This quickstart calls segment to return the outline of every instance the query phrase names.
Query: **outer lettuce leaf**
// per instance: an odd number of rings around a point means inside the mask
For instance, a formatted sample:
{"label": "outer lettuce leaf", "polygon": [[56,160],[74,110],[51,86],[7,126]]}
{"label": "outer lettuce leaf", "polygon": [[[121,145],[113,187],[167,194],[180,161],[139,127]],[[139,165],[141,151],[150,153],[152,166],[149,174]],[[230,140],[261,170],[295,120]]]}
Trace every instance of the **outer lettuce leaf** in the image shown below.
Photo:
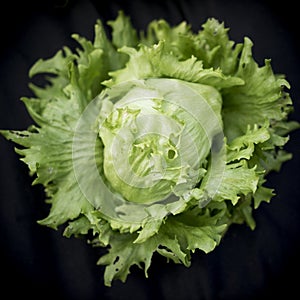
{"label": "outer lettuce leaf", "polygon": [[[218,218],[210,216],[201,210],[201,218],[199,223],[199,218],[195,210],[188,213],[184,213],[178,217],[169,217],[165,224],[160,229],[159,234],[151,237],[141,243],[135,243],[134,239],[136,235],[114,233],[110,235],[110,242],[111,247],[109,253],[101,257],[97,264],[109,265],[105,271],[104,278],[106,285],[110,286],[112,280],[116,278],[120,279],[124,282],[130,272],[130,267],[136,265],[141,268],[144,267],[146,278],[147,272],[150,266],[152,256],[155,251],[176,263],[182,263],[188,267],[191,262],[191,253],[198,249],[207,253],[213,250],[219,243],[223,234],[227,227],[227,224],[216,224]],[[217,217],[224,212],[221,211]]]}
{"label": "outer lettuce leaf", "polygon": [[286,90],[289,86],[288,82],[280,76],[274,75],[270,64],[270,60],[265,61],[265,66],[259,67],[252,57],[251,47],[252,43],[249,39],[245,38],[243,50],[239,62],[238,70],[235,75],[245,80],[245,85],[232,88],[223,92],[223,98],[224,104],[223,115],[225,135],[231,140],[237,136],[245,134],[247,127],[255,125],[262,126],[268,120],[272,120],[276,125],[276,122],[286,118],[291,108],[291,100]]}
{"label": "outer lettuce leaf", "polygon": [[[220,69],[215,69],[211,68],[207,69],[203,68],[203,62],[193,56],[185,60],[181,60],[176,56],[170,53],[165,41],[161,40],[156,44],[150,47],[143,45],[138,50],[134,48],[126,47],[121,48],[121,51],[129,55],[130,59],[125,68],[110,73],[113,79],[104,83],[108,86],[111,86],[129,80],[165,77],[181,79],[190,82],[205,84],[219,88],[240,85],[244,83],[242,79],[224,75]],[[138,66],[144,66],[141,68]]]}
{"label": "outer lettuce leaf", "polygon": [[32,119],[37,123],[26,131],[6,131],[2,132],[6,138],[24,147],[16,150],[23,157],[22,160],[28,165],[31,175],[37,174],[33,184],[44,184],[48,202],[52,204],[49,216],[38,223],[55,228],[68,220],[74,219],[82,213],[86,213],[93,207],[83,195],[77,183],[73,169],[72,152],[73,137],[76,125],[85,107],[103,88],[101,81],[109,77],[106,70],[119,67],[124,59],[120,57],[113,45],[106,37],[102,24],[98,22],[95,26],[95,39],[93,43],[76,35],[73,36],[79,43],[81,48],[77,50],[77,54],[73,54],[66,46],[63,51],[59,51],[54,57],[45,60],[39,59],[32,67],[29,74],[33,76],[40,73],[45,73],[55,75],[47,78],[50,83],[42,88],[31,84],[31,87],[37,98],[22,98]]}

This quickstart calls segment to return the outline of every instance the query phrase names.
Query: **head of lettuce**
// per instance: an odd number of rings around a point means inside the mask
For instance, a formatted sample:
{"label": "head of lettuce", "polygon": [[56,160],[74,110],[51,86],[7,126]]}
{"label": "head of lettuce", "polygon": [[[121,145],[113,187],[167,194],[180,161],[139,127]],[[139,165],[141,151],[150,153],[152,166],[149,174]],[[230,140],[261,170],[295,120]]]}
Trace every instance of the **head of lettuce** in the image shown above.
{"label": "head of lettuce", "polygon": [[261,68],[252,57],[252,42],[246,37],[242,43],[236,44],[228,38],[228,30],[214,18],[208,19],[199,32],[195,34],[186,22],[171,27],[165,20],[153,20],[145,32],[136,32],[129,19],[121,11],[116,19],[108,23],[111,28],[111,39],[107,38],[101,21],[96,22],[94,42],[74,34],[73,37],[81,47],[74,52],[65,47],[48,60],[39,59],[32,67],[28,75],[52,74],[45,86],[30,85],[35,97],[22,99],[35,124],[23,131],[1,130],[2,135],[20,146],[16,150],[34,178],[33,184],[43,184],[47,200],[51,207],[49,215],[38,223],[54,228],[66,223],[65,236],[84,236],[92,231],[92,244],[109,249],[107,253],[99,259],[98,263],[106,266],[104,277],[105,285],[110,286],[114,279],[125,281],[132,265],[144,268],[146,277],[153,253],[157,252],[169,260],[189,266],[192,253],[198,249],[210,253],[219,243],[231,223],[247,223],[252,230],[256,225],[251,213],[264,201],[269,202],[274,194],[274,190],[265,186],[266,176],[271,170],[279,171],[282,164],[292,156],[283,149],[290,132],[298,127],[298,123],[287,119],[293,108],[288,91],[289,85],[283,76],[274,74],[268,59]]}

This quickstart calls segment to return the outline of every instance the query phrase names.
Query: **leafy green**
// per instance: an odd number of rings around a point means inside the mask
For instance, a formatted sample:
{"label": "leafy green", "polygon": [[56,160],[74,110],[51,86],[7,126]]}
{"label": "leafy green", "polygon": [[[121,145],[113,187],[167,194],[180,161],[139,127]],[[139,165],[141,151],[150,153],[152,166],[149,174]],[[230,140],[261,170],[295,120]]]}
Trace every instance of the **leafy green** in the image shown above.
{"label": "leafy green", "polygon": [[102,21],[96,21],[94,41],[90,41],[76,34],[72,35],[80,47],[74,51],[65,46],[51,58],[38,60],[31,68],[29,77],[44,73],[48,82],[43,86],[29,85],[36,97],[22,99],[35,124],[23,131],[1,130],[2,135],[19,146],[16,150],[34,178],[33,184],[43,184],[50,209],[49,215],[37,222],[55,229],[65,224],[64,236],[86,236],[92,245],[107,248],[108,252],[99,259],[98,264],[105,265],[104,284],[110,286],[115,278],[125,281],[133,265],[143,268],[146,276],[155,252],[174,262],[190,266],[192,253],[199,249],[206,253],[214,250],[232,223],[245,223],[254,230],[255,222],[252,213],[263,201],[270,202],[275,193],[273,188],[265,186],[268,172],[280,170],[281,165],[292,157],[283,149],[289,138],[289,133],[299,127],[298,123],[287,119],[294,106],[288,92],[289,84],[283,76],[274,74],[269,60],[259,67],[252,55],[252,42],[246,37],[243,43],[236,44],[229,39],[228,28],[214,18],[208,19],[199,32],[195,34],[186,22],[172,27],[164,20],[153,20],[145,32],[136,32],[127,16],[120,12],[116,20],[107,23],[111,28],[111,40],[107,37]]}

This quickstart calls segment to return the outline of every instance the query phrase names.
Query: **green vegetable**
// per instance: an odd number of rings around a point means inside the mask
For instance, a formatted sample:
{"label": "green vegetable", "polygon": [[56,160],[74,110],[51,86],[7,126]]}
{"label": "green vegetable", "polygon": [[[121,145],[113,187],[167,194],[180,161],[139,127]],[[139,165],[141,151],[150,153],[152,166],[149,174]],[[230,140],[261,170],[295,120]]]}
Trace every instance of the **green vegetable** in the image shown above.
{"label": "green vegetable", "polygon": [[104,277],[105,285],[110,286],[114,279],[125,281],[132,265],[144,268],[146,277],[154,251],[174,262],[190,266],[191,254],[198,249],[208,253],[218,245],[229,226],[234,223],[246,223],[253,230],[256,223],[251,213],[264,201],[269,202],[275,191],[266,185],[267,174],[271,171],[279,171],[283,162],[291,159],[291,154],[284,151],[283,147],[288,141],[290,132],[299,127],[297,122],[287,120],[293,106],[288,91],[290,87],[284,76],[274,74],[268,59],[261,68],[252,57],[252,43],[247,37],[240,45],[229,40],[227,28],[215,19],[208,19],[201,31],[195,34],[186,22],[173,27],[163,20],[152,21],[145,32],[138,33],[132,26],[129,17],[120,12],[116,20],[108,23],[112,30],[111,41],[106,35],[101,21],[95,24],[95,37],[93,42],[74,34],[73,37],[81,46],[73,52],[66,46],[51,58],[38,60],[31,68],[29,75],[50,74],[46,86],[30,85],[35,97],[22,99],[35,124],[23,131],[0,131],[7,138],[20,146],[16,151],[27,165],[34,179],[33,184],[43,184],[48,203],[52,206],[49,215],[38,223],[55,229],[65,224],[64,236],[93,236],[91,243],[96,246],[107,247],[108,251],[97,263],[106,266]]}

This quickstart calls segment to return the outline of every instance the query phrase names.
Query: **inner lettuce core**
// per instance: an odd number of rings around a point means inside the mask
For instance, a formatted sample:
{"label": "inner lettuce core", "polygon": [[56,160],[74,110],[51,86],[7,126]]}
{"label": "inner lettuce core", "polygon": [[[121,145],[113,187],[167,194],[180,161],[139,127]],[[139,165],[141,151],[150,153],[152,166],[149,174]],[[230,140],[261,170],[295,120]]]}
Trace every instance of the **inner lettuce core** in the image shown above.
{"label": "inner lettuce core", "polygon": [[[199,84],[191,84],[178,80],[161,78],[130,82],[109,91],[114,96],[111,101],[108,96],[104,99],[99,118],[99,134],[104,146],[104,174],[113,188],[123,196],[126,200],[139,203],[149,203],[165,199],[172,194],[179,196],[196,186],[206,172],[207,158],[210,152],[213,137],[222,131],[220,111],[221,111],[221,95],[212,87]],[[210,104],[214,103],[214,110]],[[203,98],[208,95],[208,99]]]}

